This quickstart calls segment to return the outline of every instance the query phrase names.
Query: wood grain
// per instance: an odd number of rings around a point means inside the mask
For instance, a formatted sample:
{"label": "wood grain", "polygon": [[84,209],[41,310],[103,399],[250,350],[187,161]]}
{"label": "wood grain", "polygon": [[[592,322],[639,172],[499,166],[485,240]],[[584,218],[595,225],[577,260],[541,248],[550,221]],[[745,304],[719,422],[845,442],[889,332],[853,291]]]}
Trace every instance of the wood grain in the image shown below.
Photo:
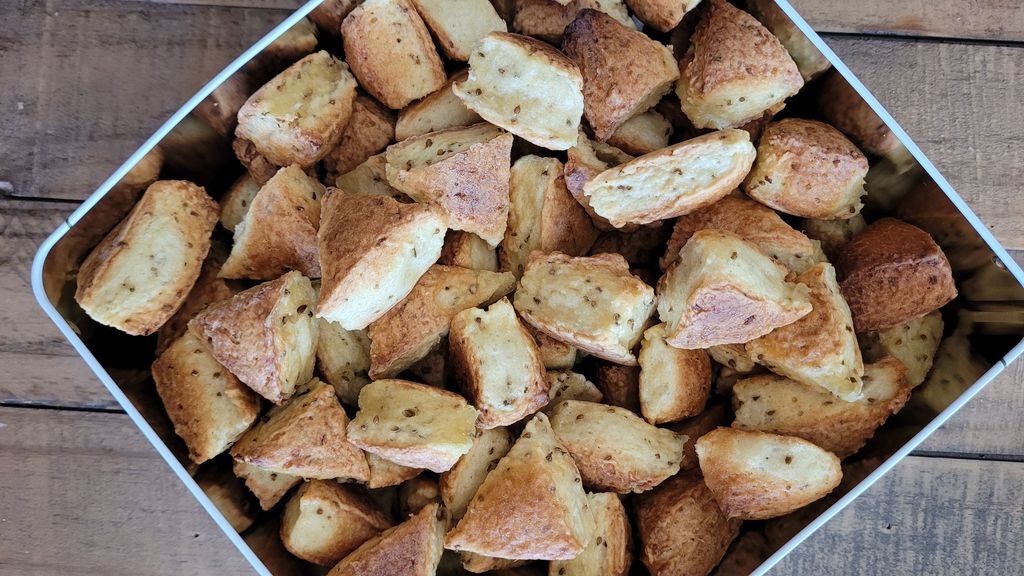
{"label": "wood grain", "polygon": [[11,181],[15,196],[84,199],[160,125],[209,79],[290,13],[286,10],[142,3],[119,0],[51,0],[47,2],[17,2],[5,9],[0,24],[0,76],[5,82],[0,94],[4,138],[0,139],[0,180]]}
{"label": "wood grain", "polygon": [[1024,527],[1024,463],[909,457],[788,556],[774,569],[773,574],[969,574],[981,576],[1001,576],[1020,573],[1024,562],[1024,548],[1019,544]]}
{"label": "wood grain", "polygon": [[1018,211],[1006,209],[1018,203],[1020,182],[1024,179],[1024,151],[1019,136],[1024,133],[1024,47],[908,41],[904,40],[848,37],[828,37],[827,42],[876,96],[1007,248],[1024,248],[1024,222]]}
{"label": "wood grain", "polygon": [[1018,42],[1024,41],[1024,13],[1018,0],[976,0],[969,3],[953,0],[902,0],[898,2],[883,0],[863,0],[859,2],[841,2],[834,0],[789,0],[792,4],[818,32],[830,32],[876,34],[901,34],[905,35]]}
{"label": "wood grain", "polygon": [[[247,572],[244,561],[124,415],[0,408],[0,492],[6,495],[0,521],[5,537],[0,539],[0,574],[195,574]],[[1024,549],[1017,544],[1024,527],[1024,463],[996,462],[910,457],[791,555],[775,572],[782,574],[877,574],[1011,574],[1024,563]]]}
{"label": "wood grain", "polygon": [[125,415],[24,409],[0,408],[0,494],[4,494],[0,515],[0,574],[27,576],[60,574],[67,575],[157,574],[249,574],[247,563]]}

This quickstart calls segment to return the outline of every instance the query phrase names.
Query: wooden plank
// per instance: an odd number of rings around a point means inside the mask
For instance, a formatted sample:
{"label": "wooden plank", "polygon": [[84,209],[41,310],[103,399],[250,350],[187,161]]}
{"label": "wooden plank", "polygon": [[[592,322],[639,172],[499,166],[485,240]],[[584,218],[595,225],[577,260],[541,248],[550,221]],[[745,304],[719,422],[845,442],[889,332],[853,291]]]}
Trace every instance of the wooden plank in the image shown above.
{"label": "wooden plank", "polygon": [[905,35],[1024,42],[1024,13],[1018,0],[976,0],[967,5],[963,1],[949,0],[904,0],[897,2],[882,0],[863,0],[859,2],[845,2],[834,0],[790,0],[792,4],[818,32],[829,32],[875,34],[901,34]]}
{"label": "wooden plank", "polygon": [[74,208],[73,204],[49,202],[35,202],[0,199],[0,295],[0,324],[6,328],[0,332],[0,364],[4,370],[4,378],[0,378],[0,403],[22,403],[81,408],[116,408],[117,404],[37,304],[31,290],[30,271],[32,259],[39,245]]}
{"label": "wooden plank", "polygon": [[[244,561],[124,415],[0,408],[0,471],[0,493],[11,495],[0,514],[5,537],[0,540],[0,574],[165,574],[245,573]],[[1024,463],[996,462],[910,457],[796,551],[776,572],[783,574],[936,573],[1009,574],[1024,563],[1024,548],[1015,545],[1024,528]]]}
{"label": "wooden plank", "polygon": [[167,574],[243,574],[251,571],[245,561],[125,415],[0,408],[0,493],[5,494],[0,512],[0,574],[36,575]]}
{"label": "wooden plank", "polygon": [[4,88],[0,93],[0,109],[4,110],[5,137],[0,140],[0,179],[11,182],[15,196],[84,199],[163,122],[216,73],[289,14],[288,10],[280,10],[142,3],[122,0],[54,0],[47,2],[18,2],[6,9],[0,25],[0,77],[4,78]]}
{"label": "wooden plank", "polygon": [[1019,544],[1024,527],[1024,463],[911,457],[901,463],[823,528],[813,535],[777,566],[772,574],[963,574],[1001,576],[1020,573],[1024,562],[1024,548]]}
{"label": "wooden plank", "polygon": [[1018,183],[1024,180],[1024,147],[1020,146],[1019,135],[1024,133],[1024,46],[979,45],[849,37],[828,37],[827,42],[877,97],[1007,248],[1024,248],[1024,221],[1017,210],[1007,208],[1020,205]]}

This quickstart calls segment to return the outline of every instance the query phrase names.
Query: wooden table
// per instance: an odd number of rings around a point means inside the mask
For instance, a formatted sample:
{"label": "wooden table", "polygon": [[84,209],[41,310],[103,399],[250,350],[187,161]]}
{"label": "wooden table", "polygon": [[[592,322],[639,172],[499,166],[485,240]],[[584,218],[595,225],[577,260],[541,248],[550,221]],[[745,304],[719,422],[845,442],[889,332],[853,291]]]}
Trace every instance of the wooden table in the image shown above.
{"label": "wooden table", "polygon": [[[0,20],[0,181],[6,181],[0,200],[0,457],[0,575],[75,574],[168,574],[245,573],[248,567],[35,304],[29,289],[29,262],[42,239],[201,84],[288,14],[292,0],[16,0]],[[1007,247],[1024,250],[1024,207],[1017,201],[1024,173],[1024,11],[1019,0],[903,0],[794,0],[797,7],[888,108]],[[1024,374],[1018,363],[876,486],[784,561],[778,574],[1022,574],[1024,568]]]}

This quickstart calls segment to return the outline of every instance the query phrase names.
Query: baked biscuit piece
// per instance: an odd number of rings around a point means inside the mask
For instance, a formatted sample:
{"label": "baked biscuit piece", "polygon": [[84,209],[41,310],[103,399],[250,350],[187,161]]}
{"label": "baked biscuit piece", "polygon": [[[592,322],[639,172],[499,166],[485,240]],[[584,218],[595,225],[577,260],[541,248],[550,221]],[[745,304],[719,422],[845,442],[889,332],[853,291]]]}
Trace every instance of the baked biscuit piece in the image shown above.
{"label": "baked biscuit piece", "polygon": [[742,521],[729,518],[722,512],[698,471],[689,471],[671,478],[655,489],[636,498],[633,503],[635,523],[640,542],[640,558],[653,576],[675,576],[681,574],[706,575],[719,563],[733,539],[737,536]]}
{"label": "baked biscuit piece", "polygon": [[191,459],[198,464],[206,461],[228,449],[249,427],[258,418],[260,405],[258,396],[240,382],[214,358],[198,338],[187,331],[171,344],[152,365],[152,374],[155,386],[177,434],[185,441]]}
{"label": "baked biscuit piece", "polygon": [[681,422],[672,424],[668,428],[687,438],[683,447],[681,470],[695,470],[699,465],[695,447],[696,441],[705,434],[719,427],[728,425],[733,415],[728,403],[716,401],[711,403],[698,415]]}
{"label": "baked biscuit piece", "polygon": [[481,123],[467,128],[454,128],[408,138],[388,148],[386,169],[389,183],[418,202],[436,205],[447,214],[449,228],[475,233],[496,247],[504,235],[509,205],[509,177],[512,136],[489,124]]}
{"label": "baked biscuit piece", "polygon": [[254,180],[251,174],[247,171],[235,181],[220,200],[220,223],[227,230],[233,233],[236,227],[242,220],[248,211],[252,201],[261,188],[260,184]]}
{"label": "baked biscuit piece", "polygon": [[582,553],[572,560],[555,560],[549,566],[548,576],[625,576],[629,570],[632,558],[632,536],[630,523],[625,508],[617,495],[610,493],[587,494],[587,496],[595,521],[595,529],[589,543]]}
{"label": "baked biscuit piece", "polygon": [[640,367],[639,398],[642,416],[653,425],[676,421],[699,414],[704,408],[710,392],[712,371],[708,353],[703,350],[685,350],[670,346],[665,340],[667,325],[659,324],[645,330],[638,359]]}
{"label": "baked biscuit piece", "polygon": [[908,400],[913,385],[907,380],[905,367],[896,358],[886,357],[865,367],[862,398],[849,402],[841,400],[819,387],[803,384],[777,375],[759,375],[738,381],[733,388],[733,401],[736,417],[732,427],[748,430],[756,430],[800,437],[844,458],[858,451],[889,416],[900,410]]}
{"label": "baked biscuit piece", "polygon": [[497,273],[458,267],[434,265],[419,280],[408,296],[378,320],[369,325],[368,334],[371,341],[371,363],[369,374],[372,379],[393,377],[411,366],[437,348],[443,338],[448,335],[452,318],[461,311],[478,306],[490,305],[514,289],[515,277],[509,272]]}
{"label": "baked biscuit piece", "polygon": [[309,55],[290,66],[253,94],[239,110],[236,136],[250,141],[257,151],[270,162],[278,166],[298,164],[303,168],[308,168],[324,157],[337,144],[349,120],[355,96],[356,82],[346,64],[323,50]]}
{"label": "baked biscuit piece", "polygon": [[414,468],[400,465],[385,459],[373,453],[366,453],[370,474],[367,483],[367,487],[373,489],[400,485],[404,482],[420,475],[424,470],[420,468]]}
{"label": "baked biscuit piece", "polygon": [[477,426],[484,429],[511,425],[535,412],[548,403],[548,385],[541,357],[532,337],[520,321],[508,300],[504,298],[492,304],[486,311],[476,308],[470,308],[459,313],[452,319],[449,340],[450,357],[455,377],[463,393],[480,413]]}
{"label": "baked biscuit piece", "polygon": [[747,0],[746,5],[748,10],[769,30],[777,37],[790,54],[797,66],[805,82],[809,82],[829,69],[831,64],[810,40],[782,10],[774,0]]}
{"label": "baked biscuit piece", "polygon": [[242,481],[233,474],[228,460],[220,460],[201,468],[194,476],[197,485],[225,518],[236,532],[245,532],[255,521],[258,511]]}
{"label": "baked biscuit piece", "polygon": [[595,362],[591,359],[590,364],[594,383],[603,394],[605,403],[627,409],[637,414],[641,413],[639,398],[639,378],[640,370],[639,366],[625,366],[599,360]]}
{"label": "baked biscuit piece", "polygon": [[231,454],[238,461],[253,465],[264,470],[308,478],[329,479],[347,479],[363,483],[368,479],[369,471],[364,453],[351,443],[346,431],[348,417],[335,396],[334,388],[314,378],[286,404],[272,409],[232,447]]}
{"label": "baked biscuit piece", "polygon": [[799,70],[784,45],[752,16],[723,0],[708,0],[703,16],[692,37],[690,49],[680,63],[680,78],[676,89],[683,111],[695,127],[718,129],[740,126],[761,117],[767,112],[774,114],[782,109],[787,98],[797,93],[804,83]]}
{"label": "baked biscuit piece", "polygon": [[619,229],[628,224],[645,224],[686,214],[718,201],[736,188],[747,175],[756,155],[747,133],[741,130],[731,129],[707,134],[640,157],[601,173],[584,185],[583,192],[593,210]]}
{"label": "baked biscuit piece", "polygon": [[668,146],[670,137],[673,132],[672,124],[662,115],[653,109],[630,118],[620,125],[608,139],[607,143],[630,154],[641,155],[650,153]]}
{"label": "baked biscuit piece", "polygon": [[892,327],[929,313],[943,306],[957,296],[950,265],[944,253],[928,233],[910,224],[891,218],[884,218],[872,224],[844,247],[836,259],[836,270],[843,295],[850,307],[857,332],[873,331]]}
{"label": "baked biscuit piece", "polygon": [[519,438],[508,453],[487,476],[471,501],[465,515],[446,536],[445,548],[513,560],[566,560],[576,557],[584,550],[594,526],[594,520],[574,460],[557,439],[546,416],[540,412],[528,422]]}
{"label": "baked biscuit piece", "polygon": [[869,154],[877,156],[888,156],[903,146],[885,123],[862,97],[851,87],[843,76],[834,70],[824,78],[820,85],[818,96],[819,113],[828,123],[841,131],[856,144],[858,148]]}
{"label": "baked biscuit piece", "polygon": [[584,114],[598,140],[605,141],[627,120],[648,110],[670,91],[679,75],[678,66],[670,50],[662,44],[649,38],[643,33],[620,24],[611,17],[599,11],[588,9],[580,12],[575,19],[565,30],[562,48],[565,53],[579,68],[583,77]]}
{"label": "baked biscuit piece", "polygon": [[604,398],[602,393],[595,384],[586,379],[584,375],[569,371],[548,371],[545,376],[548,383],[548,404],[542,409],[548,414],[563,401],[572,400],[577,400],[597,403],[602,402]]}
{"label": "baked biscuit piece", "polygon": [[223,301],[212,304],[193,318],[189,324],[189,330],[206,343],[214,357],[242,382],[270,401],[279,404],[288,399],[297,386],[308,381],[313,375],[317,337],[317,325],[312,313],[316,300],[316,294],[309,280],[294,270],[275,280],[261,284]]}
{"label": "baked biscuit piece", "polygon": [[426,506],[406,521],[369,540],[336,565],[326,576],[357,576],[395,574],[414,576],[434,576],[443,551],[444,533],[448,515],[437,502]]}
{"label": "baked biscuit piece", "polygon": [[307,17],[323,31],[335,36],[339,35],[341,26],[346,16],[359,4],[359,0],[326,0],[310,13]]}
{"label": "baked biscuit piece", "polygon": [[809,238],[795,230],[772,210],[761,204],[745,198],[730,195],[709,206],[678,218],[660,262],[661,270],[667,270],[678,258],[680,250],[695,232],[702,229],[715,229],[734,234],[758,247],[764,252],[796,273],[801,273],[813,264],[813,247]]}
{"label": "baked biscuit piece", "polygon": [[578,355],[578,350],[572,345],[553,338],[531,326],[532,325],[526,325],[536,343],[546,370],[571,370],[576,363]]}
{"label": "baked biscuit piece", "polygon": [[588,257],[572,257],[556,252],[548,254],[534,252],[529,259],[514,298],[515,307],[523,319],[539,331],[604,359],[627,365],[636,365],[636,358],[631,350],[641,337],[644,326],[655,307],[654,291],[638,278],[630,274],[627,262],[618,254],[604,254]]}
{"label": "baked biscuit piece", "polygon": [[941,312],[937,310],[924,316],[910,320],[903,324],[874,332],[858,333],[858,341],[865,359],[870,362],[878,361],[886,356],[891,356],[903,363],[907,371],[907,379],[914,388],[922,383],[929,373],[942,338],[944,327]]}
{"label": "baked biscuit piece", "polygon": [[336,323],[320,318],[318,322],[318,332],[316,348],[316,360],[319,371],[325,381],[333,386],[340,401],[351,406],[356,405],[359,391],[368,382],[367,373],[370,367],[370,342],[366,332],[361,330],[351,331],[346,330]]}
{"label": "baked biscuit piece", "polygon": [[392,526],[386,515],[378,510],[366,494],[353,487],[341,484],[332,480],[312,480],[306,482],[291,498],[284,510],[281,522],[281,538],[285,547],[295,556],[321,566],[332,566],[368,540]]}
{"label": "baked biscuit piece", "polygon": [[189,181],[155,181],[146,191],[127,216],[109,232],[84,260],[77,275],[76,302],[95,321],[133,335],[149,335],[158,330],[184,302],[197,279],[210,247],[210,236],[217,221],[218,207],[202,188]]}
{"label": "baked biscuit piece", "polygon": [[290,270],[297,270],[307,277],[318,278],[321,274],[317,245],[317,232],[320,222],[320,200],[326,190],[316,179],[308,176],[295,164],[278,171],[259,191],[251,201],[249,209],[234,230],[234,242],[229,256],[218,274],[223,278],[265,280],[274,279]]}
{"label": "baked biscuit piece", "polygon": [[767,126],[758,144],[757,159],[744,184],[744,191],[754,199],[772,208],[791,215],[823,219],[845,219],[857,215],[862,207],[861,197],[865,194],[864,180],[868,170],[868,162],[862,153],[835,128],[817,121],[800,119],[784,119]]}
{"label": "baked biscuit piece", "polygon": [[402,380],[385,379],[372,382],[361,390],[359,398],[359,411],[348,427],[348,439],[356,446],[398,464],[413,468],[425,468],[438,473],[448,470],[471,448],[478,414],[461,396],[438,388]]}
{"label": "baked biscuit piece", "polygon": [[623,493],[648,491],[679,471],[685,438],[668,429],[658,428],[646,422],[640,417],[626,409],[587,401],[567,400],[557,405],[551,415],[551,424],[557,437],[569,452],[578,466],[585,486],[592,490]]}
{"label": "baked biscuit piece", "polygon": [[584,107],[582,76],[577,66],[559,51],[547,44],[525,36],[500,32],[491,32],[478,44],[469,60],[469,74],[466,80],[453,84],[453,92],[470,108],[486,120],[536,145],[553,150],[566,150],[575,144]]}
{"label": "baked biscuit piece", "polygon": [[335,187],[346,191],[379,196],[386,196],[403,203],[411,203],[412,201],[407,195],[391,187],[386,177],[386,154],[382,153],[370,157],[364,162],[345,174],[339,175],[335,180]]}
{"label": "baked biscuit piece", "polygon": [[745,352],[757,362],[775,372],[808,385],[821,387],[843,400],[852,401],[861,397],[861,378],[864,368],[849,308],[842,295],[835,277],[835,270],[829,263],[816,265],[799,276],[797,281],[808,287],[812,311],[795,322],[778,328],[766,335],[746,343]]}
{"label": "baked biscuit piece", "polygon": [[507,32],[507,25],[488,0],[412,0],[420,15],[433,32],[446,56],[455,61],[467,61],[472,50],[487,33],[494,31]]}
{"label": "baked biscuit piece", "polygon": [[244,481],[246,487],[257,499],[262,510],[270,510],[296,485],[302,482],[301,477],[288,474],[269,471],[248,463],[233,460],[232,465],[234,474]]}
{"label": "baked biscuit piece", "polygon": [[441,88],[446,78],[442,63],[426,26],[409,0],[367,0],[351,11],[342,24],[341,31],[346,57],[359,84],[376,99],[389,108],[399,110],[408,104]]}
{"label": "baked biscuit piece", "polygon": [[571,0],[564,2],[553,0],[514,0],[514,16],[511,23],[514,32],[525,35],[536,37],[556,45],[560,43],[564,30],[583,9],[593,9],[607,14],[624,26],[637,29],[623,0]]}
{"label": "baked biscuit piece", "polygon": [[395,129],[395,139],[401,141],[414,136],[462,126],[468,126],[481,122],[479,115],[467,108],[452,90],[452,85],[456,82],[464,81],[469,74],[466,69],[452,75],[445,85],[438,90],[407,106],[400,111]]}
{"label": "baked biscuit piece", "polygon": [[667,342],[672,346],[689,349],[706,348],[717,345],[747,342],[793,322],[809,313],[811,309],[807,286],[786,282],[787,270],[753,245],[728,232],[706,229],[695,232],[680,252],[680,257],[666,272],[658,284],[658,310],[660,319],[668,324]]}
{"label": "baked biscuit piece", "polygon": [[719,428],[699,438],[695,446],[705,482],[726,517],[752,520],[773,518],[784,515],[824,497],[838,485],[842,477],[839,458],[810,442],[797,437],[727,428]]}
{"label": "baked biscuit piece", "polygon": [[700,4],[700,0],[627,0],[627,4],[639,20],[661,32],[668,32],[679,25],[684,16]]}
{"label": "baked biscuit piece", "polygon": [[455,521],[460,520],[465,514],[470,502],[489,472],[497,466],[498,461],[506,455],[512,446],[514,438],[506,428],[493,428],[478,431],[470,449],[450,470],[441,474],[439,481],[440,494],[445,506]]}
{"label": "baked biscuit piece", "polygon": [[598,234],[584,208],[568,192],[565,183],[562,164],[556,159],[530,155],[519,158],[512,167],[509,186],[510,194],[510,207],[505,237],[501,246],[500,259],[502,267],[521,277],[530,253],[535,250],[546,252],[558,251],[573,256],[585,255]]}
{"label": "baked biscuit piece", "polygon": [[446,218],[438,209],[421,204],[402,204],[392,198],[345,191],[340,189],[329,189],[322,202],[322,216],[318,239],[322,276],[320,301],[317,307],[317,316],[336,322],[348,330],[361,330],[379,318],[409,294],[415,284],[440,255],[446,230]]}
{"label": "baked biscuit piece", "polygon": [[351,115],[337,144],[322,160],[326,171],[325,182],[333,182],[341,175],[353,170],[372,156],[382,152],[395,138],[395,119],[393,114],[383,108],[374,100],[365,96],[357,96],[353,103]]}

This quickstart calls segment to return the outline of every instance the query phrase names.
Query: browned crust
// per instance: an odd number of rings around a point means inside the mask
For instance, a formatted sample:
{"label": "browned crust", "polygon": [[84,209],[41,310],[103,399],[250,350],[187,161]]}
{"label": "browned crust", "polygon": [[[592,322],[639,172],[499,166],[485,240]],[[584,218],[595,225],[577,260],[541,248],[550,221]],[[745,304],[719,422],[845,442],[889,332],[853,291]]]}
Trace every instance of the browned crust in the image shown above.
{"label": "browned crust", "polygon": [[320,222],[320,200],[325,190],[319,182],[305,174],[297,164],[282,169],[263,186],[252,200],[249,210],[235,230],[235,241],[230,254],[219,273],[222,278],[245,278],[259,280],[268,280],[276,278],[290,270],[297,270],[307,277],[318,278],[321,274],[317,243],[317,232]]}
{"label": "browned crust", "polygon": [[879,156],[884,155],[901,145],[899,141],[884,122],[838,72],[833,71],[819,84],[818,100],[819,110],[824,119],[844,133],[864,151]]}
{"label": "browned crust", "polygon": [[596,359],[591,363],[597,365],[592,368],[593,375],[592,380],[602,393],[606,402],[611,405],[624,408],[638,414],[640,413],[639,388],[640,366],[624,366]]}
{"label": "browned crust", "polygon": [[[466,150],[434,164],[398,173],[398,181],[402,182],[404,190],[418,201],[436,204],[447,214],[450,228],[475,233],[494,247],[501,241],[506,228],[509,206],[510,155],[513,141],[512,135],[505,133],[486,142],[473,144]],[[428,138],[431,134],[406,139],[405,143]]]}
{"label": "browned crust", "polygon": [[[734,410],[739,414],[747,394],[742,392],[751,391],[750,401],[756,402],[761,399],[756,391],[765,385],[789,386],[795,389],[805,389],[799,398],[792,396],[792,406],[787,406],[787,416],[778,415],[769,425],[753,427],[741,423],[739,415],[733,427],[758,430],[803,438],[844,459],[860,450],[886,420],[903,407],[910,396],[913,386],[906,378],[906,370],[901,362],[891,357],[886,357],[874,364],[883,370],[892,370],[898,374],[898,393],[884,402],[878,402],[873,398],[867,398],[861,403],[847,403],[835,398],[825,390],[805,385],[772,374],[756,376],[739,381],[734,388],[733,399]],[[796,407],[803,411],[804,417],[791,418],[789,411]],[[870,364],[864,378],[866,383],[873,376]],[[820,402],[824,410],[808,402],[811,398]]]}
{"label": "browned crust", "polygon": [[[171,317],[186,299],[199,274],[210,247],[210,236],[219,218],[219,206],[206,193],[204,189],[190,182],[165,180],[154,182],[131,211],[92,251],[83,261],[78,273],[75,299],[83,309],[95,319],[101,314],[104,318],[98,321],[133,335],[148,335],[153,333]],[[172,248],[186,253],[186,264],[176,277],[176,281],[159,287],[142,309],[134,310],[125,318],[108,318],[106,312],[93,307],[101,304],[94,300],[107,283],[112,282],[119,269],[132,255],[132,244],[156,218],[158,213],[164,218],[173,218],[184,238],[185,245]]]}
{"label": "browned crust", "polygon": [[407,520],[365,543],[341,561],[329,572],[327,576],[391,576],[397,574],[412,576],[433,576],[441,557],[444,527],[447,521],[447,514],[438,503],[431,503]]}
{"label": "browned crust", "polygon": [[[538,414],[528,425],[527,430],[514,447],[487,478],[474,497],[464,517],[446,536],[445,548],[463,550],[511,559],[543,559],[552,560],[573,558],[583,550],[585,543],[579,541],[569,527],[570,520],[564,516],[565,504],[559,501],[555,484],[558,479],[548,468],[554,466],[571,468],[571,474],[579,483],[579,477],[571,455],[557,442],[544,414]],[[531,444],[529,450],[523,450],[522,442],[530,440],[529,432],[537,421],[554,445],[546,455]],[[582,486],[577,484],[579,490],[582,496]]]}
{"label": "browned crust", "polygon": [[[372,6],[361,5],[350,12],[343,22],[341,29],[346,57],[361,86],[387,107],[398,110],[412,101],[427,95],[442,87],[446,80],[443,66],[426,26],[409,0],[387,0],[374,2]],[[396,30],[401,32],[400,38],[395,36]]]}
{"label": "browned crust", "polygon": [[596,238],[598,233],[590,217],[583,206],[579,204],[567,189],[562,164],[557,162],[558,173],[544,198],[540,224],[541,244],[540,249],[545,252],[559,251],[571,255],[585,255]]}
{"label": "browned crust", "polygon": [[626,0],[627,5],[635,14],[638,19],[660,32],[668,32],[679,25],[685,15],[699,4],[701,0]]}
{"label": "browned crust", "polygon": [[[284,354],[286,344],[275,333],[278,323],[274,311],[279,301],[285,297],[291,283],[304,281],[308,287],[309,281],[296,272],[291,272],[275,280],[261,284],[235,295],[230,299],[211,304],[190,321],[188,329],[207,344],[215,358],[244,383],[262,396],[276,403],[282,403],[287,397],[278,361]],[[289,354],[304,353],[308,351],[287,350]]]}
{"label": "browned crust", "polygon": [[727,403],[720,401],[711,401],[700,414],[686,420],[670,425],[670,429],[686,437],[683,449],[683,454],[681,466],[681,470],[692,470],[698,468],[698,460],[695,448],[696,441],[705,434],[721,426],[728,425],[731,414]]}
{"label": "browned crust", "polygon": [[338,478],[365,482],[369,476],[369,470],[364,453],[348,441],[347,433],[348,417],[339,403],[331,386],[315,380],[310,388],[294,396],[289,405],[265,416],[261,422],[252,428],[232,447],[231,454],[235,459],[268,470],[309,478],[332,479]]}
{"label": "browned crust", "polygon": [[698,471],[688,471],[671,478],[650,492],[639,496],[634,500],[635,525],[639,535],[641,560],[653,576],[707,575],[719,562],[738,533],[741,521],[727,518],[720,510],[714,497]]}
{"label": "browned crust", "polygon": [[345,18],[358,4],[360,0],[326,0],[321,4],[308,15],[309,19],[321,29],[330,34],[336,36],[340,35],[341,26]]}
{"label": "browned crust", "polygon": [[[754,87],[766,84],[785,86],[785,92],[776,97],[794,95],[803,85],[803,80],[795,63],[780,41],[752,16],[723,0],[709,0],[699,23],[691,39],[691,50],[680,64],[680,98],[692,102],[698,102],[707,98],[717,91],[730,86],[747,85]],[[761,110],[755,117],[742,119],[738,124],[743,124],[761,116]]]}
{"label": "browned crust", "polygon": [[812,120],[790,118],[768,124],[759,142],[757,161],[744,183],[744,190],[754,199],[785,213],[812,218],[848,218],[858,214],[860,207],[860,196],[863,192],[863,180],[868,170],[868,160],[841,132],[826,124]]}
{"label": "browned crust", "polygon": [[[790,324],[777,328],[767,335],[746,343],[746,352],[760,364],[776,372],[810,385],[817,385],[844,399],[851,400],[859,396],[864,368],[849,312],[839,292],[831,264],[821,262],[800,275],[796,280],[808,287],[812,309],[810,313]],[[848,357],[848,350],[853,350],[852,358]],[[820,373],[823,368],[827,374]]]}
{"label": "browned crust", "polygon": [[695,232],[704,229],[716,229],[732,233],[764,250],[767,254],[777,260],[782,253],[797,255],[810,260],[813,249],[810,240],[803,234],[791,227],[771,209],[751,200],[734,196],[727,196],[715,203],[677,219],[660,262],[661,269],[666,270],[677,260],[681,249]]}
{"label": "browned crust", "polygon": [[578,14],[573,22],[565,29],[562,48],[566,55],[578,65],[583,77],[584,113],[598,140],[605,141],[627,120],[657,103],[658,99],[670,90],[679,73],[675,60],[667,48],[642,33],[624,26],[606,14],[597,10],[585,9]]}
{"label": "browned crust", "polygon": [[357,96],[353,102],[352,113],[336,147],[322,159],[327,173],[324,179],[327,182],[335,182],[338,176],[351,171],[370,157],[383,151],[395,139],[395,117],[391,112],[383,108],[374,100],[365,96]]}
{"label": "browned crust", "polygon": [[463,310],[477,306],[489,305],[514,289],[516,280],[509,272],[498,273],[439,265],[434,265],[421,277],[408,296],[369,327],[368,332],[371,342],[371,366],[369,374],[372,379],[392,377],[422,358],[437,346],[449,330],[452,318]]}
{"label": "browned crust", "polygon": [[[655,351],[645,350],[649,343],[664,339],[664,324],[647,329],[638,359],[641,367],[639,392],[642,416],[653,425],[673,422],[696,415],[702,411],[707,401],[711,388],[712,371],[710,358],[705,350],[689,350],[674,348],[665,343],[662,355]],[[669,401],[664,403],[659,400],[664,389],[668,390]],[[666,381],[660,379],[667,376]]]}
{"label": "browned crust", "polygon": [[871,225],[844,247],[836,261],[837,276],[844,296],[850,307],[857,332],[871,331],[892,327],[929,313],[945,305],[958,295],[949,262],[941,249],[927,233],[917,227],[892,218],[884,218]]}
{"label": "browned crust", "polygon": [[269,160],[258,151],[252,141],[241,137],[236,137],[232,144],[232,148],[238,160],[247,170],[252,177],[258,184],[263,185],[268,181],[276,174],[280,167]]}
{"label": "browned crust", "polygon": [[[318,315],[337,308],[351,290],[349,283],[353,281],[352,271],[361,265],[373,267],[376,260],[393,248],[394,238],[389,242],[389,236],[400,236],[406,231],[432,221],[436,221],[436,234],[443,236],[446,229],[442,219],[434,208],[421,204],[404,204],[392,198],[355,193],[329,187],[322,201],[321,226],[318,235],[318,244],[321,260],[322,284]],[[378,266],[391,266],[390,258],[385,258]]]}

